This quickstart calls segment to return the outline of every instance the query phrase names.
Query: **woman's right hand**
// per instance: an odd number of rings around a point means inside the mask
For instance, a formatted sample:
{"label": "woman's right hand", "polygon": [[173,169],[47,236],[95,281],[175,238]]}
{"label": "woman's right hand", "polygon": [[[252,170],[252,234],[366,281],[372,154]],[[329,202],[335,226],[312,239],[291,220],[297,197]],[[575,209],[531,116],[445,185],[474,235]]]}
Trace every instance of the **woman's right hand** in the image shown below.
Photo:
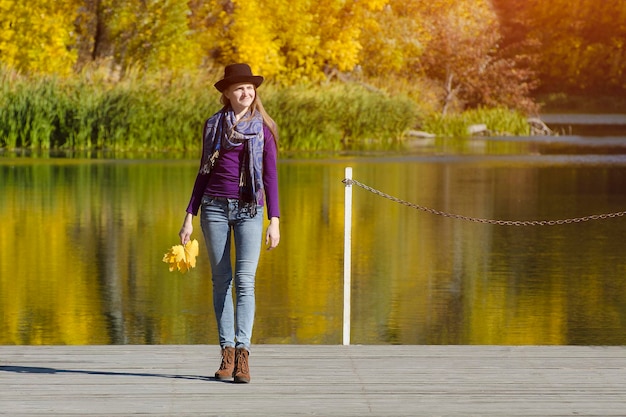
{"label": "woman's right hand", "polygon": [[193,215],[189,213],[187,213],[184,220],[183,224],[179,232],[179,236],[181,240],[182,246],[186,245],[186,243],[190,241],[190,238],[193,231],[193,222],[192,224]]}

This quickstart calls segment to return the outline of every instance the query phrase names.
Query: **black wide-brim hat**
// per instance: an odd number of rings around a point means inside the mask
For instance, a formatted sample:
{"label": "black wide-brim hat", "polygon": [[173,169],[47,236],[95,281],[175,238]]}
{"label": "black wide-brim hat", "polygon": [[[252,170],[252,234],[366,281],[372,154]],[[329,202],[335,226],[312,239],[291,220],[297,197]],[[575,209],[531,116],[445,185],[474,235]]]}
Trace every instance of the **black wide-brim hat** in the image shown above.
{"label": "black wide-brim hat", "polygon": [[223,79],[214,84],[218,91],[223,92],[228,86],[239,83],[250,83],[258,87],[263,83],[264,77],[257,75],[253,75],[250,66],[244,63],[229,64],[225,67]]}

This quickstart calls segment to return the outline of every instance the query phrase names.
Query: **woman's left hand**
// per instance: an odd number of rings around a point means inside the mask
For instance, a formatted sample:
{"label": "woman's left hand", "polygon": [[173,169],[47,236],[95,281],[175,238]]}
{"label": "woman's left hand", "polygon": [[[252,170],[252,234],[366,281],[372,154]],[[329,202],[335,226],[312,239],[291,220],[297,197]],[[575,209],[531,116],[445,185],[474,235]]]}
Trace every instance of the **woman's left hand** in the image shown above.
{"label": "woman's left hand", "polygon": [[271,250],[278,246],[280,241],[280,237],[279,218],[277,217],[273,217],[270,219],[270,223],[267,229],[266,236],[266,240],[267,250]]}

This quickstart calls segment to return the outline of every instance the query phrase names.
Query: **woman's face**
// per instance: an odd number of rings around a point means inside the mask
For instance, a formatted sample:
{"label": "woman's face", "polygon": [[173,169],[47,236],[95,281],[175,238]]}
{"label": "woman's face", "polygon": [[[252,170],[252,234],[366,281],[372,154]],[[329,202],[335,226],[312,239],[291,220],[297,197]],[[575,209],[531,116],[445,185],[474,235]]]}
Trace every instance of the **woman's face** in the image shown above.
{"label": "woman's face", "polygon": [[246,111],[252,104],[256,95],[256,91],[254,85],[250,83],[240,83],[238,84],[234,84],[226,89],[224,93],[226,97],[230,102],[236,114]]}

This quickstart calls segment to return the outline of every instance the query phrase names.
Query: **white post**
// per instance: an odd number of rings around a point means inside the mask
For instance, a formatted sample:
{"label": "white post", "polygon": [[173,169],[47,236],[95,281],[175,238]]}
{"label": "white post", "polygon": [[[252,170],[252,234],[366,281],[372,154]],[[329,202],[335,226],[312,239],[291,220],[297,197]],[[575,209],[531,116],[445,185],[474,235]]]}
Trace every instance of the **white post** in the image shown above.
{"label": "white post", "polygon": [[[343,293],[344,297],[343,302],[344,307],[343,314],[343,345],[350,345],[351,311],[351,235],[352,213],[352,184],[348,182],[345,186],[344,227],[344,288]],[[345,172],[345,180],[352,180],[352,167],[346,167]]]}

